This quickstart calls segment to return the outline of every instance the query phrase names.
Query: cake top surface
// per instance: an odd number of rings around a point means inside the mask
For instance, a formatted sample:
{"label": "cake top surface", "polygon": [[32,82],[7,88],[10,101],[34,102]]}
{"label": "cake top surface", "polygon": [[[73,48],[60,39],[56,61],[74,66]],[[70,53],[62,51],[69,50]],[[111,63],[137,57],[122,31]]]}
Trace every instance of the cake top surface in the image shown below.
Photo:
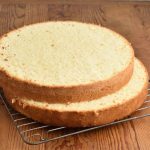
{"label": "cake top surface", "polygon": [[7,73],[10,76],[19,80],[42,85],[45,86],[71,86],[76,85],[93,83],[94,82],[107,80],[116,75],[120,72],[126,69],[130,62],[133,57],[133,50],[128,41],[118,34],[110,30],[100,26],[83,23],[73,22],[63,22],[60,21],[56,22],[52,22],[40,23],[27,26],[18,29],[11,32],[4,36],[0,40],[0,69]]}

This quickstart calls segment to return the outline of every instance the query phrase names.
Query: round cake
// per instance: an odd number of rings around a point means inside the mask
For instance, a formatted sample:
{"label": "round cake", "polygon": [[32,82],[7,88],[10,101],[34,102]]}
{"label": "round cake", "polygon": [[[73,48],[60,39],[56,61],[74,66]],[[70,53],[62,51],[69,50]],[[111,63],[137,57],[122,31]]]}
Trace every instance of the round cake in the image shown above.
{"label": "round cake", "polygon": [[2,37],[0,40],[0,86],[4,88],[12,88],[17,95],[35,99],[38,101],[44,101],[50,103],[66,103],[84,101],[89,101],[109,94],[118,90],[127,83],[132,75],[133,71],[134,55],[133,50],[129,42],[124,38],[115,32],[101,26],[83,23],[66,21],[66,22],[57,21],[59,22],[54,22],[40,23],[27,26],[18,29],[10,32]]}

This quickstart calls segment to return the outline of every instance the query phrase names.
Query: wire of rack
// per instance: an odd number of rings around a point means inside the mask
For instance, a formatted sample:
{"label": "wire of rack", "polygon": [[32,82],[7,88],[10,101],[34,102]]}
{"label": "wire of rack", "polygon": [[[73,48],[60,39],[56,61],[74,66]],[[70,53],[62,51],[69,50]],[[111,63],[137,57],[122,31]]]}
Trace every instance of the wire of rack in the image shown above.
{"label": "wire of rack", "polygon": [[146,117],[150,117],[150,86],[148,89],[148,93],[147,98],[144,103],[142,107],[136,110],[135,113],[128,117],[127,118],[116,121],[109,123],[103,125],[85,128],[76,128],[58,127],[53,127],[49,125],[45,125],[33,120],[28,118],[20,113],[14,110],[8,103],[4,96],[3,92],[0,92],[0,99],[1,99],[3,104],[6,108],[15,126],[23,141],[28,144],[32,145],[36,145],[60,139],[66,137],[82,133],[109,126],[125,122],[133,120],[140,119]]}

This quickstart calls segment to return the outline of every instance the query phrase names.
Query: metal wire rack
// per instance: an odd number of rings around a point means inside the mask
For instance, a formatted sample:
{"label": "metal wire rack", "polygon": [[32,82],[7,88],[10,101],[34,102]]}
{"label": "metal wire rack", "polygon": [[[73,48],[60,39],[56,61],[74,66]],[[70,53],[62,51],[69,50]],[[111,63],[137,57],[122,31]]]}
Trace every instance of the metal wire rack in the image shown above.
{"label": "metal wire rack", "polygon": [[58,140],[58,139],[74,135],[97,129],[98,129],[109,126],[133,120],[140,119],[146,117],[150,117],[150,86],[149,86],[148,90],[147,101],[146,99],[142,107],[136,110],[135,113],[128,117],[124,119],[106,124],[98,126],[85,128],[73,128],[75,129],[64,127],[53,127],[49,125],[45,125],[33,120],[26,117],[13,109],[7,102],[2,92],[0,92],[0,98],[5,106],[15,126],[23,141],[28,144],[32,145],[36,145],[44,143],[51,141]]}

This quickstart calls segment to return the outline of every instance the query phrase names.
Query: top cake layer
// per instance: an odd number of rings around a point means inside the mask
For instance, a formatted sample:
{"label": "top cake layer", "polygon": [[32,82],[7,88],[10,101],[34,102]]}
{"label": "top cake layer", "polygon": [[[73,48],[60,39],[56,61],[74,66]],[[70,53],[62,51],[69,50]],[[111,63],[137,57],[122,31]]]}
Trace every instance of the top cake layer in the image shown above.
{"label": "top cake layer", "polygon": [[[128,41],[116,33],[106,28],[94,25],[75,22],[70,22],[52,22],[42,23],[26,26],[11,32],[4,36],[0,40],[0,80],[6,84],[9,79],[9,85],[15,88],[21,88],[30,93],[34,88],[34,93],[39,92],[41,87],[45,89],[42,95],[47,95],[47,97],[61,95],[60,99],[73,99],[73,93],[76,95],[83,95],[78,99],[90,99],[99,97],[100,95],[92,94],[92,97],[84,95],[84,94],[96,89],[98,89],[97,93],[105,94],[120,88],[122,86],[128,81],[132,73],[133,59],[133,50]],[[71,93],[69,95],[65,93]],[[64,91],[65,89],[69,91]]]}

